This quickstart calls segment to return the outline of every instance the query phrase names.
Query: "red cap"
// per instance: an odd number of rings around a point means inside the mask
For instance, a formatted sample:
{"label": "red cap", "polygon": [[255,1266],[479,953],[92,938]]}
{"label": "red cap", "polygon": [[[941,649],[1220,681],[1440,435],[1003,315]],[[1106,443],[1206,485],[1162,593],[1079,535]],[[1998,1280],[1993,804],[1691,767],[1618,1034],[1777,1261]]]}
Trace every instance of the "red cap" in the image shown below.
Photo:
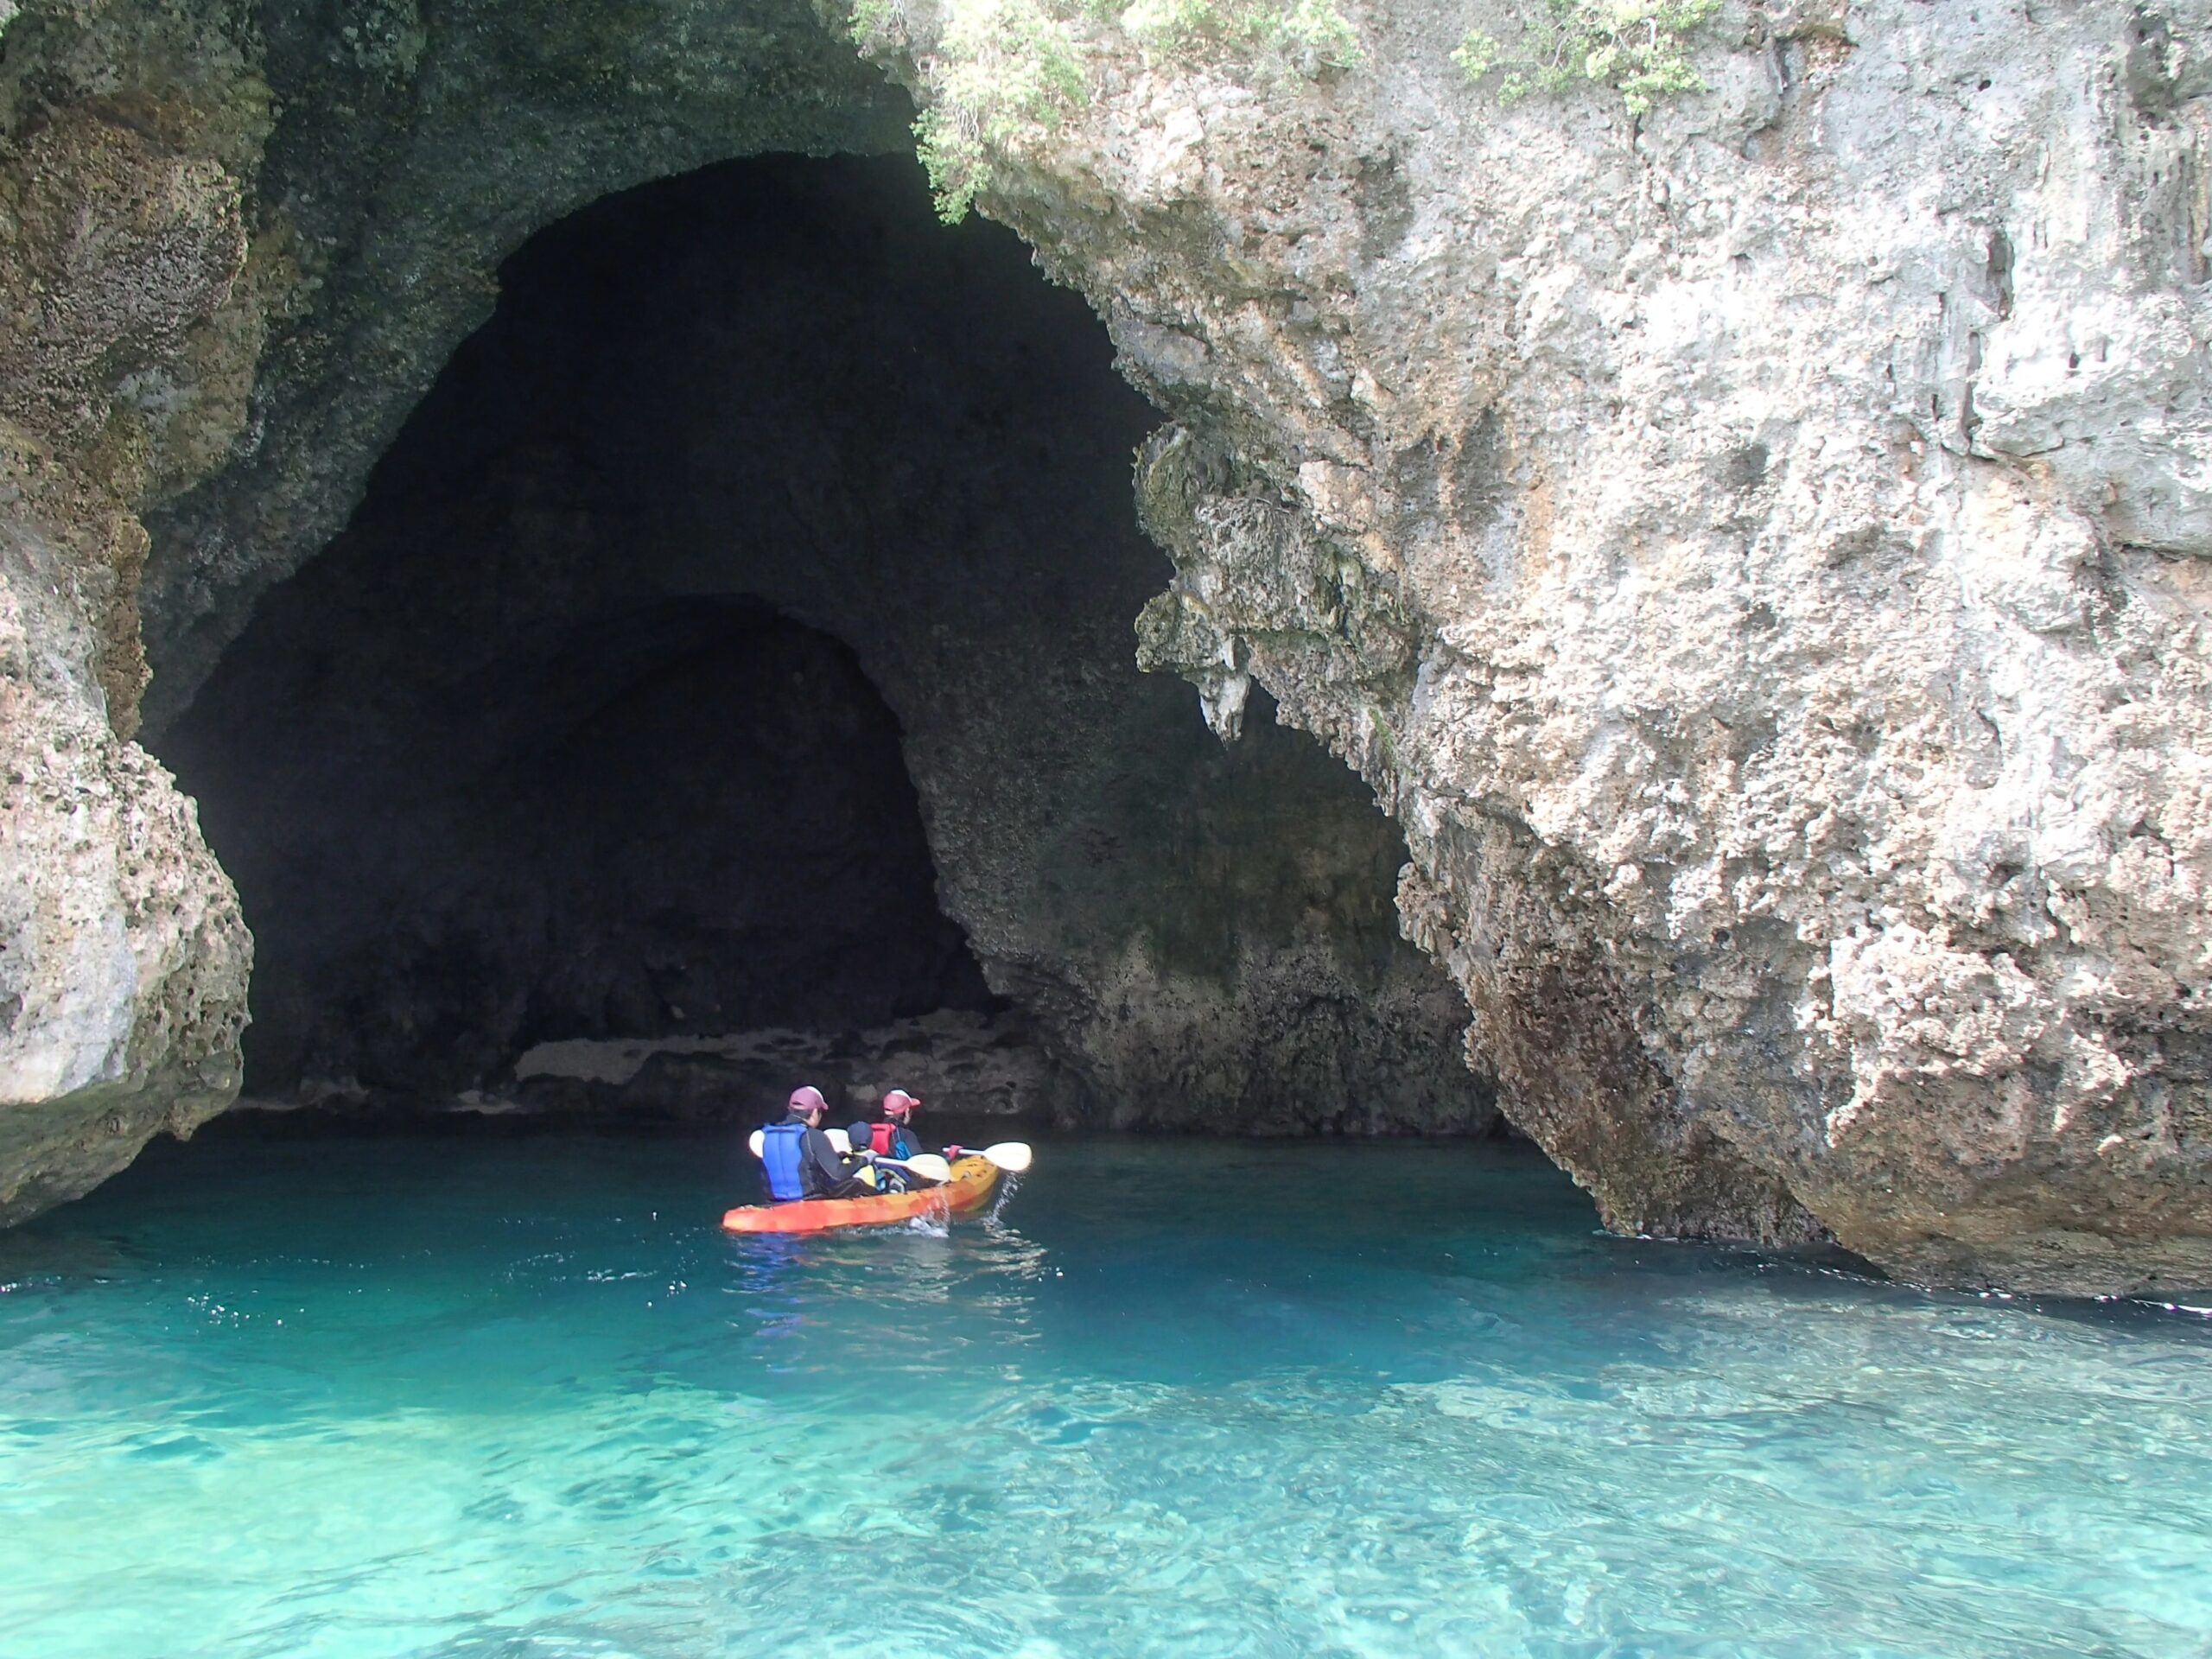
{"label": "red cap", "polygon": [[906,1115],[921,1103],[919,1099],[901,1090],[893,1090],[883,1096],[882,1109],[887,1115],[894,1116]]}
{"label": "red cap", "polygon": [[788,1105],[791,1111],[800,1113],[827,1109],[827,1102],[818,1090],[809,1084],[795,1090],[789,1098]]}

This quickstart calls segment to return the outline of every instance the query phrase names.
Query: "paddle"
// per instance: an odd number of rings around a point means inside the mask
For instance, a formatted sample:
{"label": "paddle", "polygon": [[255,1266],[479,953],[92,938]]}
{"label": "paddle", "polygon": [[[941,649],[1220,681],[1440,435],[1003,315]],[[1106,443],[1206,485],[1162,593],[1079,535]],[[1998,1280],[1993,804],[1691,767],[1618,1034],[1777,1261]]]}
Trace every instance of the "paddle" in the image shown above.
{"label": "paddle", "polygon": [[[1032,1148],[1026,1143],[1007,1141],[980,1149],[963,1149],[963,1154],[982,1156],[1004,1173],[1018,1174],[1027,1171],[1033,1161]],[[931,1179],[941,1182],[950,1178],[949,1161],[935,1154],[925,1154],[906,1162],[880,1158],[877,1161],[910,1169]],[[844,1130],[832,1129],[827,1132],[840,1152],[849,1152],[849,1140]],[[764,1146],[762,1130],[754,1130],[748,1138],[748,1147],[754,1157],[760,1157]]]}
{"label": "paddle", "polygon": [[[849,1133],[844,1129],[832,1128],[825,1131],[836,1150],[841,1154],[849,1154],[851,1151]],[[747,1145],[752,1154],[757,1158],[762,1156],[765,1143],[763,1129],[754,1129],[748,1137]]]}
{"label": "paddle", "polygon": [[907,1170],[932,1182],[942,1183],[950,1179],[950,1168],[947,1160],[937,1154],[919,1154],[910,1159],[903,1160],[876,1155],[871,1160],[880,1166]]}
{"label": "paddle", "polygon": [[[962,1156],[981,1156],[1005,1173],[1017,1174],[1027,1171],[1032,1160],[1031,1148],[1026,1143],[1007,1142],[980,1149],[961,1148]],[[950,1168],[948,1159],[936,1154],[921,1154],[904,1161],[880,1156],[874,1160],[878,1164],[906,1169],[931,1181],[941,1183],[950,1179]]]}
{"label": "paddle", "polygon": [[981,1148],[961,1148],[962,1155],[977,1155],[985,1158],[1004,1173],[1016,1174],[1025,1173],[1030,1168],[1033,1160],[1032,1149],[1027,1143],[1004,1142]]}

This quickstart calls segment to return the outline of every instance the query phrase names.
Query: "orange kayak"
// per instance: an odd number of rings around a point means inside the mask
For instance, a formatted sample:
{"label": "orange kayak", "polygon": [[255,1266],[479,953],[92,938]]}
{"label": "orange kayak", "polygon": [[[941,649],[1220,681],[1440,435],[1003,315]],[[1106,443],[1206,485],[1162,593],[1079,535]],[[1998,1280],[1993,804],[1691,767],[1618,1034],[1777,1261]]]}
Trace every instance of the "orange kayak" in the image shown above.
{"label": "orange kayak", "polygon": [[966,1155],[952,1162],[949,1179],[941,1185],[903,1193],[848,1198],[810,1198],[779,1204],[734,1207],[721,1218],[724,1230],[739,1233],[808,1233],[837,1228],[899,1224],[918,1217],[946,1218],[972,1214],[986,1206],[996,1185],[1001,1171],[983,1156]]}

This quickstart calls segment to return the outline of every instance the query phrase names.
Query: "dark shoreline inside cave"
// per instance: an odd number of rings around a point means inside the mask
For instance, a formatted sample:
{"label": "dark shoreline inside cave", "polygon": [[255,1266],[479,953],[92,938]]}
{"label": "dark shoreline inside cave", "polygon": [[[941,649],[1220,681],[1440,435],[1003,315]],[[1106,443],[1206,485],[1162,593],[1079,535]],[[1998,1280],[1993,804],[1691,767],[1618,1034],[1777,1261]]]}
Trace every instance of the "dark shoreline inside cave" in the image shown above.
{"label": "dark shoreline inside cave", "polygon": [[[780,1106],[733,1103],[728,1109],[708,1116],[588,1104],[475,1104],[457,1101],[379,1096],[352,1103],[270,1102],[248,1097],[196,1131],[188,1144],[164,1135],[162,1143],[194,1145],[206,1139],[312,1138],[349,1135],[526,1137],[543,1134],[585,1133],[648,1138],[727,1132],[741,1134],[782,1116]],[[1487,1143],[1539,1151],[1535,1142],[1501,1116],[1475,1135],[1456,1130],[1301,1128],[1270,1135],[1156,1123],[1134,1129],[1116,1128],[1105,1122],[1044,1116],[926,1111],[916,1128],[928,1145],[983,1145],[994,1141],[1090,1135],[1170,1140],[1229,1140],[1257,1146],[1292,1141],[1464,1144]],[[844,1128],[850,1119],[833,1111],[829,1126]]]}
{"label": "dark shoreline inside cave", "polygon": [[[187,1143],[164,1135],[149,1145],[138,1179],[159,1179],[196,1160],[265,1143],[336,1146],[348,1141],[461,1141],[481,1143],[518,1142],[579,1136],[613,1142],[662,1140],[694,1141],[727,1151],[730,1169],[729,1203],[753,1203],[755,1167],[742,1147],[744,1135],[766,1119],[737,1109],[715,1121],[558,1108],[490,1111],[438,1102],[379,1102],[351,1109],[325,1105],[270,1108],[248,1102],[200,1128]],[[1500,1118],[1481,1135],[1399,1133],[1378,1135],[1342,1131],[1268,1136],[1223,1134],[1201,1128],[1120,1130],[1105,1125],[932,1110],[918,1126],[929,1147],[981,1147],[1007,1139],[1033,1141],[1042,1156],[1074,1146],[1132,1141],[1207,1145],[1228,1142],[1261,1154],[1268,1147],[1321,1140],[1345,1148],[1430,1144],[1440,1150],[1486,1145],[1499,1157],[1527,1160],[1551,1176],[1561,1175],[1534,1141]],[[1757,1261],[1913,1290],[1918,1287],[1834,1243],[1786,1246],[1728,1238],[1663,1238],[1639,1236],[1621,1241],[1690,1252],[1718,1251],[1729,1262]],[[2148,1308],[2154,1304],[2101,1298],[2009,1297],[2069,1318],[2105,1318],[2118,1306]],[[1592,1233],[1614,1238],[1593,1212],[1589,1224]]]}

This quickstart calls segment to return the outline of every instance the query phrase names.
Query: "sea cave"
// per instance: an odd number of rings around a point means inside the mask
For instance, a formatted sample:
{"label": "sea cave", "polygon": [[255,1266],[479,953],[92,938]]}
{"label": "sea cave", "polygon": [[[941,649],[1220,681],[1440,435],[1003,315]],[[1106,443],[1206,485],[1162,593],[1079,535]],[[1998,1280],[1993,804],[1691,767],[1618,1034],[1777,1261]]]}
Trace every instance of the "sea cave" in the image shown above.
{"label": "sea cave", "polygon": [[2001,4],[1287,0],[1106,10],[1062,0],[0,0],[0,1648],[62,1659],[1084,1656],[2199,1655],[2212,1628],[2212,952],[2211,0]]}

